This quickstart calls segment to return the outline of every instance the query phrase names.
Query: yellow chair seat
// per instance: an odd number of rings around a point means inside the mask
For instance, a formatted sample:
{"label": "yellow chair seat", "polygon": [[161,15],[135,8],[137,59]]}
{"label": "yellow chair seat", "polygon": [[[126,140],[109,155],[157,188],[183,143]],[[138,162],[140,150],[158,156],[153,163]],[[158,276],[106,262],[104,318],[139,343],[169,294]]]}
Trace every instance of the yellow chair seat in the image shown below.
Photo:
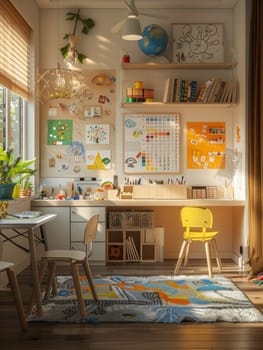
{"label": "yellow chair seat", "polygon": [[204,243],[208,268],[208,274],[211,278],[212,274],[211,255],[210,251],[212,247],[213,251],[214,250],[217,263],[220,270],[222,269],[221,259],[220,259],[215,238],[219,233],[216,231],[210,231],[213,226],[213,216],[212,212],[209,208],[191,207],[184,207],[180,212],[182,225],[185,230],[183,234],[183,242],[180,250],[179,255],[175,269],[173,274],[177,274],[181,267],[182,262],[184,258],[184,265],[187,265],[188,260],[190,245],[193,242],[199,241]]}

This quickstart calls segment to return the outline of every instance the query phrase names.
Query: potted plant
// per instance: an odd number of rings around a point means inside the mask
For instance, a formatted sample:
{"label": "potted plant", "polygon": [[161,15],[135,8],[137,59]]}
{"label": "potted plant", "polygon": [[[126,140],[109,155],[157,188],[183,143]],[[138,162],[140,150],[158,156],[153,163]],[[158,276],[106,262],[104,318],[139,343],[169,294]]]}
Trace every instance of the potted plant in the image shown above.
{"label": "potted plant", "polygon": [[82,64],[84,60],[87,56],[85,54],[81,53],[77,50],[77,45],[79,42],[79,38],[76,34],[78,22],[80,22],[82,25],[81,33],[87,35],[90,31],[95,25],[95,24],[94,20],[90,18],[86,19],[83,19],[80,15],[80,8],[79,10],[78,8],[77,13],[74,13],[70,12],[66,14],[67,16],[67,21],[71,21],[74,20],[74,25],[73,32],[70,34],[65,34],[64,39],[68,40],[68,43],[63,47],[60,50],[64,58],[65,59],[66,59],[70,56],[76,62],[78,62]]}
{"label": "potted plant", "polygon": [[22,160],[20,156],[14,157],[14,150],[10,148],[11,149],[4,150],[2,146],[0,146],[0,199],[12,199],[12,195],[15,184],[21,184],[27,179],[29,180],[30,176],[34,175],[37,170],[30,167],[35,162],[36,158],[29,160]]}

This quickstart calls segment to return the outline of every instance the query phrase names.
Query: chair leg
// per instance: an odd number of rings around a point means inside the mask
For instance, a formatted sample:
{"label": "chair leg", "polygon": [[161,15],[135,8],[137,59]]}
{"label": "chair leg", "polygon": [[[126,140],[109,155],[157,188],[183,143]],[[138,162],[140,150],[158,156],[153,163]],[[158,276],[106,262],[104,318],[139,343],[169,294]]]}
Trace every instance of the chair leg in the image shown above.
{"label": "chair leg", "polygon": [[91,271],[88,261],[85,259],[82,264],[88,280],[90,288],[91,288],[92,293],[94,300],[98,300],[98,298],[95,287],[93,280],[92,272]]}
{"label": "chair leg", "polygon": [[55,295],[57,294],[57,290],[55,276],[56,266],[56,262],[54,261],[50,261],[52,262],[48,262],[48,268],[49,274],[48,272],[48,277],[45,294],[45,299],[49,299],[48,298],[50,294],[51,288],[52,290],[53,295]]}
{"label": "chair leg", "polygon": [[176,265],[174,272],[174,275],[176,275],[180,269],[185,253],[185,249],[187,245],[187,241],[185,239],[183,242],[180,250],[178,259]]}
{"label": "chair leg", "polygon": [[185,251],[184,266],[186,266],[188,262],[189,254],[190,247],[191,241],[187,241],[186,249]]}
{"label": "chair leg", "polygon": [[[39,276],[40,286],[41,286],[46,270],[47,266],[47,262],[44,260],[42,260],[40,264],[39,272]],[[35,300],[34,289],[32,293],[31,299],[28,306],[28,313],[30,314],[32,313],[32,309],[35,302]]]}
{"label": "chair leg", "polygon": [[208,269],[208,273],[209,277],[212,277],[213,276],[212,271],[211,259],[210,252],[210,243],[209,241],[205,241],[205,246],[206,256]]}
{"label": "chair leg", "polygon": [[221,270],[223,269],[223,268],[220,256],[219,255],[218,250],[217,243],[215,239],[214,238],[211,242],[211,243],[213,246],[213,247],[215,254],[216,259],[218,268]]}
{"label": "chair leg", "polygon": [[74,284],[79,305],[81,317],[83,318],[87,318],[87,315],[84,301],[81,289],[80,278],[77,263],[76,265],[73,261],[71,264],[72,275],[74,282]]}
{"label": "chair leg", "polygon": [[20,321],[22,331],[23,330],[24,331],[28,328],[27,323],[25,317],[24,309],[23,307],[22,300],[19,287],[16,276],[15,272],[10,268],[6,269],[9,281],[13,294],[15,301],[16,307]]}

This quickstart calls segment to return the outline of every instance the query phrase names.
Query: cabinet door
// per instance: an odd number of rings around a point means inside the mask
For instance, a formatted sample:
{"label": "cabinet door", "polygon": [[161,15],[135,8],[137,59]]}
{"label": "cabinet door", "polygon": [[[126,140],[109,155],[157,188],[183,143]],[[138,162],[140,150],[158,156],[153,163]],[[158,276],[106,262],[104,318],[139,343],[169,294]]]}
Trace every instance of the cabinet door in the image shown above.
{"label": "cabinet door", "polygon": [[45,228],[47,237],[48,249],[61,249],[65,250],[70,249],[70,207],[32,207],[32,210],[39,211],[46,214],[52,213],[58,216],[52,221],[45,224]]}
{"label": "cabinet door", "polygon": [[101,222],[105,222],[105,208],[103,207],[73,207],[75,208],[71,208],[71,222],[86,222],[94,215],[99,214],[99,221]]}

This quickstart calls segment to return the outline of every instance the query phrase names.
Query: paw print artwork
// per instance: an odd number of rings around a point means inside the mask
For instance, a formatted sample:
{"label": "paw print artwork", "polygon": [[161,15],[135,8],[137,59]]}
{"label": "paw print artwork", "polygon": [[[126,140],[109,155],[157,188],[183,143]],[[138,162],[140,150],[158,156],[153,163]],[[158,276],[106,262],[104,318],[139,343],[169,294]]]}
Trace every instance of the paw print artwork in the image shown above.
{"label": "paw print artwork", "polygon": [[173,36],[174,34],[174,44],[173,48],[174,58],[175,62],[180,63],[218,63],[223,62],[223,28],[221,24],[181,24],[179,25],[174,25]]}

